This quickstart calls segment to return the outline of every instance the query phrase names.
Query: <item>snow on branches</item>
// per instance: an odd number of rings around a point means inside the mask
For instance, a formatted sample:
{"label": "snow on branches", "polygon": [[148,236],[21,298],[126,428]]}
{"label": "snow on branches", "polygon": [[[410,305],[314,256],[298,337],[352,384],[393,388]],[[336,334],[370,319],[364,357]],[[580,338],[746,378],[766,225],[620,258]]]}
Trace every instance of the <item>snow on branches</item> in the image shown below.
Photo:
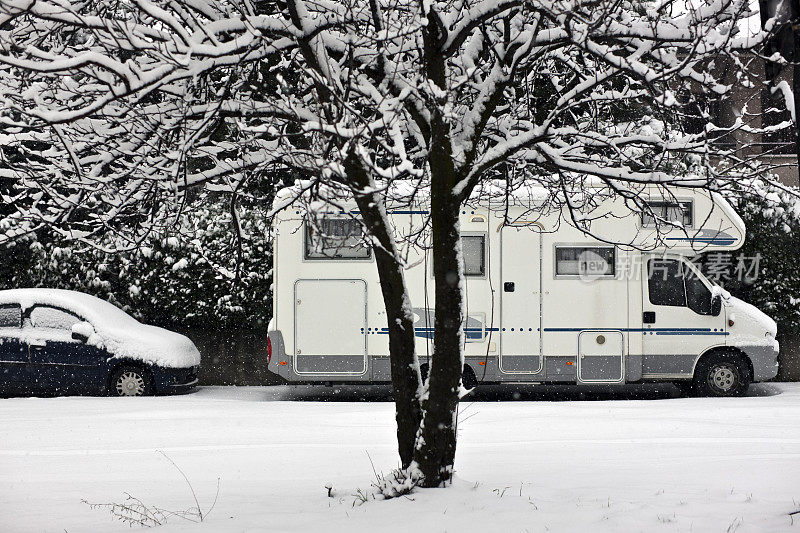
{"label": "snow on branches", "polygon": [[596,176],[623,195],[647,182],[703,185],[720,176],[707,170],[688,172],[687,155],[706,162],[721,154],[729,159],[735,152],[716,148],[710,135],[730,135],[730,128],[717,124],[700,133],[685,133],[678,122],[682,94],[707,94],[723,99],[732,88],[720,64],[739,70],[746,65],[737,54],[760,44],[765,36],[740,22],[751,14],[745,0],[720,0],[690,4],[603,0],[507,0],[459,1],[375,0],[259,2],[244,0],[137,0],[127,3],[0,0],[0,141],[4,147],[0,176],[15,179],[15,205],[5,239],[45,224],[58,227],[65,237],[91,239],[95,232],[126,227],[129,240],[181,209],[187,189],[197,186],[228,192],[240,191],[244,182],[279,171],[340,183],[357,192],[365,187],[350,182],[344,161],[352,155],[377,184],[399,179],[429,180],[432,153],[450,160],[457,179],[452,192],[463,201],[483,178],[503,176],[509,166],[523,170],[524,180],[555,189],[574,186],[586,175]]}
{"label": "snow on branches", "polygon": [[[344,0],[337,2],[321,0],[132,0],[128,2],[51,0],[0,0],[0,179],[0,191],[7,205],[0,208],[0,242],[46,226],[64,237],[91,243],[111,233],[130,248],[173,221],[193,201],[195,187],[229,195],[234,230],[240,232],[236,198],[256,199],[276,181],[294,182],[296,194],[283,197],[274,207],[285,208],[292,198],[309,197],[328,204],[353,196],[372,243],[386,308],[401,465],[418,467],[423,486],[435,487],[451,478],[455,455],[455,410],[462,369],[464,305],[463,281],[458,216],[460,206],[482,190],[509,199],[516,189],[567,204],[577,226],[587,218],[575,214],[599,196],[622,195],[628,204],[645,211],[648,186],[676,184],[719,192],[758,170],[741,156],[739,130],[752,132],[744,111],[730,123],[717,123],[695,100],[725,100],[735,84],[750,84],[746,54],[768,37],[762,30],[751,30],[749,0]],[[422,189],[429,203],[436,308],[434,350],[424,395],[397,237],[386,216],[385,203],[399,181],[413,203]],[[703,128],[684,128],[687,102],[700,110]]]}

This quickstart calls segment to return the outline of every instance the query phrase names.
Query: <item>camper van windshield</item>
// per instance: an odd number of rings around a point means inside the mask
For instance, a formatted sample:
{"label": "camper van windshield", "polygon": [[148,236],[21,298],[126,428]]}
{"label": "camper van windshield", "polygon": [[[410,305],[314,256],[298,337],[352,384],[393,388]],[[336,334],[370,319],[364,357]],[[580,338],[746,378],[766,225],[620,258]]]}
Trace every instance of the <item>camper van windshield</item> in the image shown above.
{"label": "camper van windshield", "polygon": [[351,218],[343,218],[323,217],[313,222],[306,221],[305,259],[365,259],[371,257],[371,250],[363,241],[363,229],[359,221]]}

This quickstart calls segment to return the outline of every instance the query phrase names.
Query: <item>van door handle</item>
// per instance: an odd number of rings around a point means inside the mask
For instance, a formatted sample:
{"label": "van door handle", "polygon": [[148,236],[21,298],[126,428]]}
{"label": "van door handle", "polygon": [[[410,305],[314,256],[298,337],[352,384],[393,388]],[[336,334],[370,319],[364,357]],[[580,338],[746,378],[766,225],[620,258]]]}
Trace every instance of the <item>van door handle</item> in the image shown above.
{"label": "van door handle", "polygon": [[647,311],[643,312],[643,323],[646,324],[654,324],[656,321],[656,313],[653,311]]}

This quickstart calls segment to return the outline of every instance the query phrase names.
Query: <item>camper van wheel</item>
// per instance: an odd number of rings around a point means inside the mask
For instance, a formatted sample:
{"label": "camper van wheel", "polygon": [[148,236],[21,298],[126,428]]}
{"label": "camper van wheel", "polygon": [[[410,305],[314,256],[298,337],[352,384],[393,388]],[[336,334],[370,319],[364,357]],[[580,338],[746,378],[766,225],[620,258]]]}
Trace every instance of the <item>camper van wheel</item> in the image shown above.
{"label": "camper van wheel", "polygon": [[714,352],[703,358],[698,364],[695,372],[694,383],[695,390],[701,395],[722,397],[741,396],[745,394],[749,386],[750,378],[747,366],[737,354],[726,352]]}

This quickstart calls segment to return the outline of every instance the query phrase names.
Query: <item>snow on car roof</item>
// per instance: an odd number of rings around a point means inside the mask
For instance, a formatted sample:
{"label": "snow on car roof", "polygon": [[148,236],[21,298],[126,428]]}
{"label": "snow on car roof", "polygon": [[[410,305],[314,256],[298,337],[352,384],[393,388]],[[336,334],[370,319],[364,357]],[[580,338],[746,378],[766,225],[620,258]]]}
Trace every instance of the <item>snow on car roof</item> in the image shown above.
{"label": "snow on car roof", "polygon": [[48,305],[65,309],[74,312],[82,318],[93,323],[104,323],[124,321],[131,321],[138,324],[138,321],[111,303],[91,295],[79,292],[60,289],[42,288],[21,288],[0,291],[0,305],[9,304],[20,304],[24,310],[37,305]]}

